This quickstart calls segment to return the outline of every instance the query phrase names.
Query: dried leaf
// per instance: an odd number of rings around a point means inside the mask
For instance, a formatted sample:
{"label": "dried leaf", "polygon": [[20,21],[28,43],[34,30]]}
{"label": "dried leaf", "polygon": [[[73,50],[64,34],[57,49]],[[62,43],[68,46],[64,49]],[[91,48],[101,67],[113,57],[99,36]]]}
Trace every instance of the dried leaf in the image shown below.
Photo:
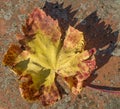
{"label": "dried leaf", "polygon": [[57,20],[53,20],[50,16],[47,16],[45,12],[43,10],[36,8],[29,16],[27,20],[26,21],[26,25],[23,26],[23,29],[24,35],[17,35],[17,39],[19,40],[20,44],[21,45],[11,45],[4,57],[3,61],[4,65],[6,65],[10,67],[13,71],[15,73],[20,77],[19,80],[19,85],[21,94],[26,100],[30,101],[39,100],[41,101],[43,105],[50,105],[54,103],[61,98],[61,94],[59,88],[56,84],[56,75],[60,75],[68,86],[72,92],[73,94],[77,95],[81,90],[83,81],[89,77],[91,73],[95,68],[96,66],[94,54],[95,54],[95,50],[93,49],[89,51],[85,50],[84,52],[84,42],[85,44],[83,33],[77,30],[70,26],[66,32],[66,35],[64,41],[62,37],[63,34],[60,28],[59,24]]}

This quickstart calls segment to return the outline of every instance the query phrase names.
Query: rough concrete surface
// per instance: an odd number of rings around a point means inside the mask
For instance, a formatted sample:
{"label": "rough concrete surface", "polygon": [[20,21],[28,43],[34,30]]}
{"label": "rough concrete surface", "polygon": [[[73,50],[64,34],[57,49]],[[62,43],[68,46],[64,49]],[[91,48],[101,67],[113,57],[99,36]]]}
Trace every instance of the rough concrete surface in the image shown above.
{"label": "rough concrete surface", "polygon": [[48,14],[54,18],[60,20],[58,19],[63,19],[69,24],[73,26],[84,33],[86,41],[86,49],[89,49],[95,47],[98,51],[96,55],[96,59],[98,67],[95,72],[86,82],[86,84],[91,82],[96,85],[102,85],[109,89],[113,90],[115,86],[120,92],[120,37],[119,33],[120,27],[120,0],[46,0],[31,0],[0,0],[0,109],[120,109],[120,93],[111,93],[93,89],[86,86],[83,90],[81,94],[73,101],[71,96],[69,95],[59,101],[55,105],[48,107],[44,107],[39,103],[29,103],[24,100],[20,95],[18,88],[17,77],[6,67],[1,64],[3,57],[3,55],[7,50],[10,43],[18,43],[15,37],[17,33],[21,32],[21,27],[24,22],[26,17],[27,17],[28,13],[32,12],[33,9],[37,7],[43,8],[46,12]]}

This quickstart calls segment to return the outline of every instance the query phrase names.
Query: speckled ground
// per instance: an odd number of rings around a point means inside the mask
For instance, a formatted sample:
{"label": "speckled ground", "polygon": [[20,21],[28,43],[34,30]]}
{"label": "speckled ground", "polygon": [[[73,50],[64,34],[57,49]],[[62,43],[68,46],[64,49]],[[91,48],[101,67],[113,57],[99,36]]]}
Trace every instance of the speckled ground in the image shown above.
{"label": "speckled ground", "polygon": [[[96,56],[98,67],[93,76],[86,81],[88,82],[92,81],[93,84],[113,87],[120,87],[120,37],[119,33],[120,27],[120,0],[63,0],[48,0],[48,2],[45,0],[0,0],[0,109],[46,109],[39,103],[29,103],[22,99],[19,92],[18,87],[17,79],[15,75],[6,67],[2,66],[1,62],[3,58],[3,55],[8,48],[9,43],[17,43],[15,36],[17,33],[21,32],[21,26],[24,22],[25,19],[30,12],[36,7],[44,8],[45,11],[54,18],[58,19],[61,18],[63,19],[71,25],[78,29],[78,30],[83,31],[86,39],[86,49],[89,49],[93,47],[97,48],[98,52]],[[80,95],[76,99],[76,100],[72,102],[72,96],[67,96],[53,106],[46,108],[51,109],[120,109],[120,95],[116,94],[99,91],[85,87]]]}

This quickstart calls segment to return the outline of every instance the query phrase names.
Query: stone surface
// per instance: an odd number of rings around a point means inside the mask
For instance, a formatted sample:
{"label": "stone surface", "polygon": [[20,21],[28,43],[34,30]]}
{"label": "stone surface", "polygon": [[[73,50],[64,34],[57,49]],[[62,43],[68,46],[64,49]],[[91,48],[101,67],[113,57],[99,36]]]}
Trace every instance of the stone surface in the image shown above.
{"label": "stone surface", "polygon": [[[120,5],[120,0],[91,0],[93,1],[87,0],[47,0],[48,2],[45,0],[0,0],[0,109],[46,109],[39,103],[30,103],[25,101],[20,95],[18,88],[17,77],[6,67],[1,64],[3,58],[3,54],[7,51],[9,43],[17,43],[15,37],[17,33],[21,32],[21,27],[25,19],[30,12],[36,7],[44,8],[45,11],[54,18],[59,20],[62,19],[79,30],[84,32],[86,40],[86,50],[94,47],[97,48],[98,52],[96,55],[96,59],[98,68],[94,73],[98,76],[93,75],[87,81],[88,83],[92,81],[93,84],[100,85],[115,87],[120,87],[120,53],[120,49],[119,45],[120,37],[119,33],[120,27],[120,11],[119,13]],[[83,90],[81,94],[74,101],[71,96],[67,96],[54,105],[46,108],[49,109],[118,109],[120,106],[120,94],[117,94],[95,90],[86,86]],[[115,45],[118,44],[118,46]],[[68,25],[63,25],[66,26]]]}

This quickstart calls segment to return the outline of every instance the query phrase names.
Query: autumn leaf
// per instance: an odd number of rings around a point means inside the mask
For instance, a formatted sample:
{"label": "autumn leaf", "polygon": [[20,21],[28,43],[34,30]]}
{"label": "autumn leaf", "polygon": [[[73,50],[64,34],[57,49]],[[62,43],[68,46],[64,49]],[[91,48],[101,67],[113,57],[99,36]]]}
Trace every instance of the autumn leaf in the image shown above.
{"label": "autumn leaf", "polygon": [[53,19],[45,13],[42,9],[37,8],[31,13],[26,21],[26,25],[23,26],[23,31],[24,35],[17,35],[17,38],[20,44],[19,45],[11,44],[11,45],[8,50],[4,56],[3,63],[4,65],[9,66],[12,71],[19,76],[19,85],[21,94],[25,99],[29,101],[33,101],[37,100],[41,101],[43,105],[50,105],[61,99],[61,93],[56,81],[56,79],[57,75],[61,76],[66,84],[70,89],[73,94],[77,95],[81,90],[83,81],[87,79],[95,68],[96,66],[94,54],[96,53],[95,49],[89,50],[84,50],[85,43],[83,33],[74,28],[70,26],[68,28],[65,35],[65,39],[64,40],[62,36],[63,34],[59,25],[58,21]]}

